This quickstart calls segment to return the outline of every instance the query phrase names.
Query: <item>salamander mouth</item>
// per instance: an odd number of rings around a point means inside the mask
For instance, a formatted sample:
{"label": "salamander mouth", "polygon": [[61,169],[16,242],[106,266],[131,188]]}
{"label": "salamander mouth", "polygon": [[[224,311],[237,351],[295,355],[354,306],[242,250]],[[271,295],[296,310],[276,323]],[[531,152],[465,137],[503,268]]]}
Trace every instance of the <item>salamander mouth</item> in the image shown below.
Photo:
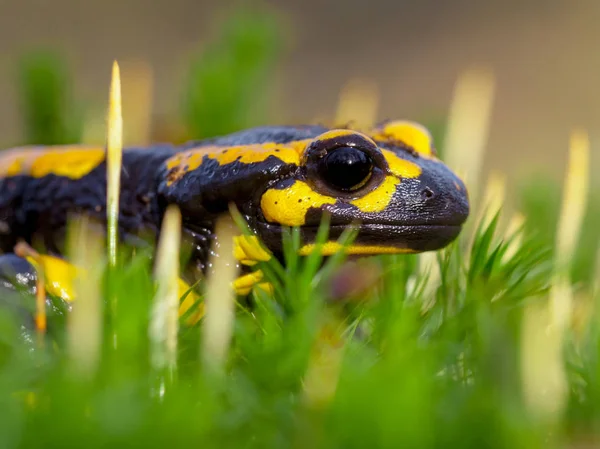
{"label": "salamander mouth", "polygon": [[[375,247],[372,252],[364,250],[363,254],[377,254],[381,252],[380,248],[389,248],[391,252],[421,252],[438,250],[446,246],[456,239],[462,230],[462,224],[419,224],[401,225],[379,224],[364,224],[357,225],[358,233],[353,245],[368,247]],[[278,225],[259,221],[256,225],[261,238],[272,251],[279,252],[282,247],[282,228]],[[300,227],[300,234],[303,244],[309,244],[315,240],[319,227],[311,225]],[[337,240],[349,226],[332,224],[329,228],[329,240]]]}

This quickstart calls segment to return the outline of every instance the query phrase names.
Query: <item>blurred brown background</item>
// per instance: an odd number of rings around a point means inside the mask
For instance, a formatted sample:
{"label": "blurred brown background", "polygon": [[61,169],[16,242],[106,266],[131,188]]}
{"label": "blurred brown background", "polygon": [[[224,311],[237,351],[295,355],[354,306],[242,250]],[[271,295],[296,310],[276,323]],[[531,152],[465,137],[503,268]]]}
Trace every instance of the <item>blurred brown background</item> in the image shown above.
{"label": "blurred brown background", "polygon": [[[272,6],[282,13],[290,38],[276,78],[277,108],[281,110],[281,122],[307,122],[318,116],[334,114],[340,87],[351,77],[366,77],[378,82],[382,93],[379,116],[411,118],[432,112],[447,113],[454,83],[460,71],[473,65],[487,65],[494,70],[497,86],[486,165],[515,173],[534,167],[561,176],[565,161],[569,132],[573,124],[588,128],[594,146],[600,112],[600,57],[600,3],[596,0],[400,0],[272,1]],[[155,68],[155,114],[169,114],[178,107],[182,70],[187,58],[214,29],[214,21],[229,3],[199,0],[142,1],[24,0],[0,0],[0,131],[3,141],[17,141],[21,132],[13,82],[15,61],[23,50],[40,47],[63,49],[76,75],[75,95],[102,103],[107,96],[111,60],[115,58],[125,63],[142,58]]]}

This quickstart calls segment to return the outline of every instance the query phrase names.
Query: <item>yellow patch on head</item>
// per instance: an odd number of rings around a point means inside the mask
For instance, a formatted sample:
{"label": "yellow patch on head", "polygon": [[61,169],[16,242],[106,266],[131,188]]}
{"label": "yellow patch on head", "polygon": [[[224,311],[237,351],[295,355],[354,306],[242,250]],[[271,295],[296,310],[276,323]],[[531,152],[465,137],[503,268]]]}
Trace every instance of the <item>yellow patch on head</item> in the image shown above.
{"label": "yellow patch on head", "polygon": [[0,176],[8,176],[27,175],[39,178],[52,174],[73,179],[79,179],[86,175],[105,160],[105,149],[98,147],[89,147],[68,146],[64,147],[25,147],[8,150],[0,156]]}
{"label": "yellow patch on head", "polygon": [[350,201],[350,203],[365,213],[374,213],[381,212],[388,207],[391,201],[397,185],[401,181],[397,178],[392,176],[386,176],[382,183],[377,188],[360,198]]}
{"label": "yellow patch on head", "polygon": [[368,245],[350,245],[345,247],[336,241],[327,241],[322,245],[318,245],[314,243],[306,244],[299,249],[299,255],[304,256],[311,254],[314,251],[320,249],[320,254],[324,256],[329,256],[342,251],[349,255],[367,255],[390,254],[407,254],[414,253],[414,251],[408,248],[401,248],[388,246]]}
{"label": "yellow patch on head", "polygon": [[423,126],[417,123],[409,121],[392,121],[385,124],[371,133],[371,137],[376,140],[391,142],[399,142],[410,147],[422,156],[427,157],[434,157],[435,153],[432,136],[428,130]]}
{"label": "yellow patch on head", "polygon": [[422,169],[418,165],[410,161],[403,159],[399,157],[392,151],[383,149],[382,152],[388,164],[391,173],[396,176],[400,178],[416,178],[421,175]]}
{"label": "yellow patch on head", "polygon": [[284,189],[270,189],[265,192],[261,199],[261,209],[267,221],[286,226],[301,226],[305,224],[306,214],[310,208],[319,208],[326,204],[335,204],[336,198],[320,194],[316,192],[306,183],[302,181],[295,181],[292,185]]}
{"label": "yellow patch on head", "polygon": [[166,165],[167,169],[173,170],[173,174],[169,178],[167,184],[169,185],[181,178],[184,174],[192,171],[196,169],[201,165],[205,155],[210,159],[216,160],[221,166],[238,161],[246,164],[262,162],[271,156],[276,157],[285,163],[298,165],[300,162],[300,157],[310,140],[300,140],[284,144],[272,142],[268,142],[261,144],[256,144],[233,146],[205,146],[191,149],[177,154],[167,160]]}
{"label": "yellow patch on head", "polygon": [[270,156],[274,156],[286,163],[291,164],[299,164],[299,155],[309,141],[296,141],[288,144],[282,144],[271,142],[261,144],[245,145],[226,148],[221,151],[208,153],[208,157],[212,159],[216,159],[220,165],[223,165],[237,161],[248,164],[258,162],[262,162]]}

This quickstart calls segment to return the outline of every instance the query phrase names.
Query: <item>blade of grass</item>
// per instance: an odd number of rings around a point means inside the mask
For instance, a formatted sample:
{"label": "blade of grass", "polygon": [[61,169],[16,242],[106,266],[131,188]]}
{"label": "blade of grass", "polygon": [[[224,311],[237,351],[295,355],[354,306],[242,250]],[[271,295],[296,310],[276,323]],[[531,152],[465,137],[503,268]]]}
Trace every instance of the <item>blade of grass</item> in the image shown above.
{"label": "blade of grass", "polygon": [[117,256],[118,225],[120,190],[120,180],[122,160],[123,124],[122,120],[121,97],[121,90],[120,73],[118,63],[115,61],[112,68],[112,75],[110,91],[108,119],[107,160],[107,210],[108,232],[108,254],[109,262],[113,268],[116,264]]}
{"label": "blade of grass", "polygon": [[177,206],[168,206],[164,216],[157,251],[155,270],[155,277],[158,284],[158,289],[153,301],[149,330],[149,335],[151,343],[151,358],[153,368],[160,374],[162,386],[158,389],[164,394],[164,384],[172,384],[176,373],[177,365],[177,340],[179,320],[178,316],[179,296],[179,262],[181,234],[181,214]]}
{"label": "blade of grass", "polygon": [[210,262],[213,268],[212,272],[207,278],[206,284],[205,305],[206,314],[202,327],[202,357],[210,373],[219,373],[223,368],[230,342],[234,320],[235,300],[235,294],[231,286],[238,273],[237,264],[233,255],[233,238],[236,234],[235,224],[229,215],[224,215],[217,220],[215,227],[215,236],[214,243],[218,242],[218,249],[213,247],[213,253],[219,256],[213,256]]}
{"label": "blade of grass", "polygon": [[448,121],[448,127],[444,145],[445,160],[448,165],[462,176],[469,190],[472,203],[476,204],[479,186],[479,181],[490,125],[490,120],[495,90],[495,80],[492,72],[484,68],[472,68],[462,73],[456,83]]}
{"label": "blade of grass", "polygon": [[78,268],[79,275],[74,278],[74,291],[77,298],[68,317],[67,328],[70,358],[74,375],[78,377],[89,378],[96,372],[99,362],[102,337],[102,326],[103,306],[101,298],[101,271],[103,267],[104,247],[102,239],[91,231],[88,218],[83,215],[74,219],[71,223],[71,229],[68,236],[69,250],[73,264]]}
{"label": "blade of grass", "polygon": [[572,297],[570,285],[568,278],[581,228],[582,221],[587,205],[589,185],[589,142],[587,133],[582,130],[574,130],[571,136],[569,151],[569,159],[564,182],[564,190],[556,238],[554,284],[558,288],[552,290],[550,295],[553,321],[556,326],[563,327],[569,324],[572,311]]}

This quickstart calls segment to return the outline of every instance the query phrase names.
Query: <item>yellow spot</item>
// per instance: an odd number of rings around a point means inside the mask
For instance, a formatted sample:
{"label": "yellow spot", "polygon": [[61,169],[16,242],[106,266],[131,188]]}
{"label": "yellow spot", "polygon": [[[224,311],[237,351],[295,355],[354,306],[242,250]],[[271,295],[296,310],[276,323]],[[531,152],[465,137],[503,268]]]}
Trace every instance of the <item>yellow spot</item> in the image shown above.
{"label": "yellow spot", "polygon": [[259,162],[262,162],[270,156],[274,156],[286,163],[291,164],[299,164],[299,151],[303,150],[308,141],[297,141],[290,145],[285,145],[273,143],[268,143],[260,145],[252,145],[230,148],[225,152],[212,153],[208,155],[209,158],[217,160],[221,166],[236,161],[247,164]]}
{"label": "yellow spot", "polygon": [[[328,241],[320,246],[320,253],[324,256],[329,256],[342,251],[349,255],[366,255],[389,254],[405,254],[414,253],[413,249],[387,246],[369,245],[350,245],[345,247],[336,241]],[[299,255],[304,256],[311,254],[315,250],[319,249],[319,245],[313,243],[302,246],[299,250]]]}
{"label": "yellow spot", "polygon": [[40,178],[50,174],[67,177],[71,179],[78,179],[88,174],[105,159],[105,149],[98,147],[64,146],[66,147],[25,147],[8,150],[0,156],[0,176],[6,176],[27,175]]}
{"label": "yellow spot", "polygon": [[391,176],[386,176],[383,182],[377,188],[360,198],[351,201],[350,203],[359,209],[363,212],[372,213],[380,212],[386,209],[389,205],[391,201],[397,185],[400,181],[398,178]]}
{"label": "yellow spot", "polygon": [[338,138],[339,137],[359,135],[361,137],[370,142],[375,146],[376,146],[374,142],[367,136],[363,134],[353,130],[345,129],[335,129],[323,133],[316,138],[315,141],[321,141]]}
{"label": "yellow spot", "polygon": [[75,277],[85,272],[74,265],[62,259],[47,255],[38,255],[37,257],[27,256],[26,258],[36,269],[41,268],[44,274],[45,285],[47,292],[66,301],[70,302],[75,299],[74,286]]}
{"label": "yellow spot", "polygon": [[38,403],[38,399],[36,394],[30,391],[26,393],[25,398],[25,402],[28,407],[32,409],[36,407]]}
{"label": "yellow spot", "polygon": [[[201,297],[193,290],[190,290],[190,285],[186,283],[183,279],[179,278],[178,283],[178,292],[180,298],[189,291],[185,299],[181,303],[179,307],[179,316],[181,317],[187,313],[193,305],[201,301]],[[193,313],[186,319],[186,324],[191,326],[197,323],[205,314],[204,302],[201,302]]]}
{"label": "yellow spot", "polygon": [[383,149],[382,152],[388,164],[391,173],[400,178],[416,178],[420,175],[422,171],[420,167],[414,163],[399,157],[393,152],[388,150]]}
{"label": "yellow spot", "polygon": [[271,295],[274,293],[274,289],[272,284],[268,282],[261,282],[256,285],[257,288],[259,288],[267,293]]}
{"label": "yellow spot", "polygon": [[35,160],[31,169],[31,174],[33,177],[40,178],[50,174],[67,177],[73,179],[78,179],[89,173],[103,161],[105,157],[105,151],[101,149],[93,150],[75,150],[62,153],[48,153]]}
{"label": "yellow spot", "polygon": [[23,159],[22,157],[18,157],[14,159],[14,160],[8,167],[6,172],[6,176],[15,176],[19,174],[23,171]]}
{"label": "yellow spot", "polygon": [[263,162],[270,156],[276,157],[285,163],[298,165],[300,162],[300,156],[311,140],[306,139],[283,144],[272,142],[257,144],[234,146],[227,147],[221,146],[205,146],[192,149],[179,153],[167,160],[166,165],[167,169],[171,170],[176,169],[175,175],[170,178],[167,183],[169,185],[181,178],[184,174],[192,171],[198,168],[202,163],[204,156],[218,161],[219,165],[224,165],[238,161],[246,164]]}
{"label": "yellow spot", "polygon": [[239,277],[233,282],[233,287],[237,295],[245,295],[249,294],[253,287],[254,287],[262,280],[264,275],[261,270],[256,271]]}
{"label": "yellow spot", "polygon": [[248,266],[254,265],[260,261],[267,261],[272,257],[262,246],[259,240],[256,236],[250,236],[242,235],[234,237],[234,257],[241,263]]}
{"label": "yellow spot", "polygon": [[393,121],[386,123],[382,128],[376,129],[371,136],[376,140],[392,142],[399,142],[410,147],[422,156],[429,157],[435,156],[435,152],[432,137],[428,130],[423,126],[417,123],[409,121]]}
{"label": "yellow spot", "polygon": [[296,181],[291,186],[284,189],[270,189],[265,192],[261,199],[261,209],[267,221],[280,224],[286,226],[301,226],[305,224],[306,214],[310,208],[319,208],[326,204],[334,204],[337,198],[322,195],[312,190],[309,185],[301,181]]}

